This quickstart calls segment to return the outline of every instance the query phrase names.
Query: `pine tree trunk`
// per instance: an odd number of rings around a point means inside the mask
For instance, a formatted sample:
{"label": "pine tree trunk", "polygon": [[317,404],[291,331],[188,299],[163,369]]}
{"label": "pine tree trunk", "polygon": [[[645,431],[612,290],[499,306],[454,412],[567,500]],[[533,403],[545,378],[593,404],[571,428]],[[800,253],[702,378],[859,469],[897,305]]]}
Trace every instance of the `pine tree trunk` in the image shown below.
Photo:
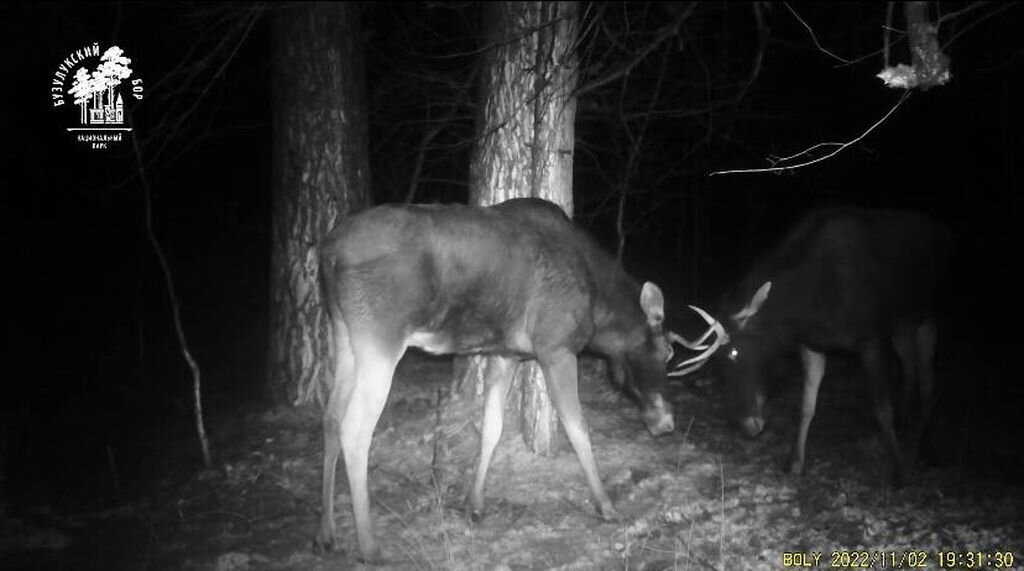
{"label": "pine tree trunk", "polygon": [[323,401],[322,382],[330,379],[331,347],[329,329],[325,314],[321,309],[318,281],[318,243],[344,215],[366,206],[369,186],[368,139],[361,37],[358,5],[347,3],[290,3],[276,9],[273,22],[273,184],[270,323],[267,389],[275,399],[303,403]]}
{"label": "pine tree trunk", "polygon": [[[577,5],[573,2],[504,2],[483,4],[482,14],[488,48],[484,54],[481,92],[483,99],[478,120],[479,139],[471,162],[470,181],[471,202],[490,205],[515,197],[533,196],[542,197],[558,204],[571,216],[572,210],[572,155],[574,140],[575,97],[571,94],[575,86],[577,61],[572,50],[577,36]],[[531,362],[519,367],[512,389],[512,400],[519,409],[524,440],[534,452],[547,456],[556,448],[557,418],[547,394],[545,382],[537,363]],[[483,393],[483,373],[486,367],[485,357],[475,357],[457,371],[456,387],[464,394],[478,396]]]}
{"label": "pine tree trunk", "polygon": [[943,53],[937,38],[938,26],[932,23],[929,17],[929,2],[917,1],[905,2],[904,7],[913,66],[919,87],[923,90],[946,83],[950,78],[948,57]]}

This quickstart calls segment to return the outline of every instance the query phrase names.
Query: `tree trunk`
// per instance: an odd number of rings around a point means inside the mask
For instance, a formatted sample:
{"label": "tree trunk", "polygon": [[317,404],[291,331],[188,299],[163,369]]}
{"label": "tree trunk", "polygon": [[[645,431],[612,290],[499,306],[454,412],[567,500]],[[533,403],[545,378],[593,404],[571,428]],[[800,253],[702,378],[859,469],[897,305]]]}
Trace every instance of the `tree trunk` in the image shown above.
{"label": "tree trunk", "polygon": [[326,316],[321,308],[318,281],[318,242],[342,217],[368,204],[369,172],[367,123],[359,8],[349,3],[304,3],[277,7],[272,24],[273,52],[273,184],[270,322],[267,389],[274,398],[299,404],[324,400],[323,381],[330,380],[331,346]]}
{"label": "tree trunk", "polygon": [[918,86],[925,91],[931,87],[945,84],[950,78],[948,57],[942,52],[937,38],[938,26],[930,21],[929,14],[929,2],[919,1],[905,2],[905,9],[912,62]]}
{"label": "tree trunk", "polygon": [[[470,182],[471,203],[490,205],[515,197],[536,196],[557,203],[572,216],[572,159],[576,102],[572,93],[577,81],[577,59],[573,49],[577,36],[577,5],[573,2],[503,2],[483,4],[482,11],[487,47],[483,56],[480,114],[478,118],[479,139],[471,161]],[[539,366],[532,362],[519,367],[512,389],[513,401],[520,409],[524,441],[535,453],[546,455],[554,451],[557,422]],[[472,357],[464,367],[457,368],[456,386],[462,393],[478,397],[483,393],[484,357]]]}

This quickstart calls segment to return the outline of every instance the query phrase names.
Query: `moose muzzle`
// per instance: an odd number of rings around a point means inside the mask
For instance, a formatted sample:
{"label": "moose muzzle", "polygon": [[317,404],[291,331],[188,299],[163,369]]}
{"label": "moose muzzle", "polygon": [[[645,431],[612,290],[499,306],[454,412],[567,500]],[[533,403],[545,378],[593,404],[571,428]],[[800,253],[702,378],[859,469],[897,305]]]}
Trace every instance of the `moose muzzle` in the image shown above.
{"label": "moose muzzle", "polygon": [[672,412],[661,395],[653,395],[642,411],[642,418],[644,423],[652,435],[656,436],[674,431],[674,420]]}

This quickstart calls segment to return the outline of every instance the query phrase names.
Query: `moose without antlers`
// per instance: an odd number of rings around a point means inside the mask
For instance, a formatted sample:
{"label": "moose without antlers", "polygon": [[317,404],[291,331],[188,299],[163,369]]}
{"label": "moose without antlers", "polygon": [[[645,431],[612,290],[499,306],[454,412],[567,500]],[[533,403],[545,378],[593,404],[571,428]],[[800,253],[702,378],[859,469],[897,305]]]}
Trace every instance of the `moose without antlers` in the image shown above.
{"label": "moose without antlers", "polygon": [[[338,452],[344,455],[361,558],[366,561],[380,560],[381,552],[372,530],[367,483],[368,453],[375,428],[389,392],[395,367],[409,346],[440,354],[489,354],[495,356],[485,371],[486,388],[479,457],[467,500],[472,516],[483,513],[486,473],[502,430],[504,401],[518,361],[535,358],[542,369],[549,394],[582,469],[599,514],[608,520],[619,517],[599,478],[578,395],[577,354],[586,348],[607,357],[612,377],[639,401],[643,423],[654,436],[674,430],[673,415],[663,396],[671,341],[680,338],[665,331],[663,293],[652,283],[637,284],[592,239],[576,227],[556,205],[539,199],[513,199],[492,207],[404,205],[382,205],[347,219],[327,236],[320,250],[320,277],[334,336],[335,365],[324,418],[323,512],[315,546],[326,551],[335,546],[333,500]],[[687,344],[705,351],[680,365],[694,366],[714,352],[714,344]]]}
{"label": "moose without antlers", "polygon": [[849,208],[818,211],[806,216],[773,252],[756,264],[743,281],[731,306],[729,358],[733,361],[726,376],[733,393],[741,427],[748,436],[756,436],[765,429],[763,413],[765,376],[772,361],[788,350],[798,348],[804,371],[803,393],[798,432],[788,468],[798,475],[804,467],[806,442],[829,352],[842,351],[858,354],[893,470],[893,483],[899,487],[905,480],[905,466],[893,425],[893,412],[884,371],[884,344],[892,342],[903,368],[904,414],[908,416],[916,387],[920,408],[911,441],[913,448],[919,442],[929,417],[934,377],[937,301],[950,240],[948,230],[921,214],[893,211],[875,211]]}

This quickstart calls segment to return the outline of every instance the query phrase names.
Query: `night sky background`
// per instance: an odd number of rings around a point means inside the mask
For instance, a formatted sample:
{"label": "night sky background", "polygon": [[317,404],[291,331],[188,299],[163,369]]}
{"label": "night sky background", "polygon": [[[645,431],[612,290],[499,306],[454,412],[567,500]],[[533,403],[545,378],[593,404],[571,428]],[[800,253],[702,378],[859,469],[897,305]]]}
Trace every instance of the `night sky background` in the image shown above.
{"label": "night sky background", "polygon": [[[264,398],[270,224],[271,134],[269,11],[264,7],[133,3],[129,4],[22,4],[0,8],[7,77],[0,101],[0,173],[5,229],[8,363],[0,394],[7,494],[26,502],[73,503],[108,486],[106,450],[115,449],[125,482],[145,474],[157,441],[194,439],[189,425],[191,379],[177,347],[162,275],[144,233],[142,193],[130,145],[91,152],[64,132],[74,113],[50,106],[49,81],[66,54],[94,42],[122,47],[145,82],[146,99],[133,111],[153,194],[153,221],[173,269],[186,330],[203,374],[209,415]],[[769,31],[762,68],[741,102],[706,113],[707,101],[726,99],[727,81],[749,76],[759,42],[750,4],[700,5],[673,51],[658,50],[630,76],[629,90],[649,91],[662,60],[676,82],[662,105],[678,115],[653,122],[647,134],[654,150],[643,156],[630,190],[625,266],[637,278],[658,280],[674,304],[697,303],[713,308],[752,258],[808,209],[832,203],[930,211],[955,229],[958,245],[946,343],[999,375],[1006,386],[954,378],[960,403],[1019,433],[1021,392],[1015,356],[1020,338],[1021,195],[1024,6],[985,5],[945,24],[940,35],[952,65],[953,82],[914,96],[864,140],[816,166],[779,174],[707,175],[713,170],[764,167],[768,156],[792,154],[817,143],[853,139],[881,118],[903,93],[886,88],[873,76],[883,67],[878,54],[844,66],[817,49],[806,28],[780,3],[764,7]],[[374,201],[402,200],[408,185],[409,157],[422,132],[423,93],[442,93],[408,78],[418,69],[426,76],[466,77],[478,40],[477,5],[371,4],[364,15]],[[604,128],[600,114],[617,86],[581,99],[577,125],[578,144],[575,178],[576,218],[611,250],[616,240],[609,173],[617,173],[615,130]],[[812,26],[819,43],[853,60],[881,49],[884,7],[881,3],[795,4],[791,6]],[[465,202],[473,118],[469,103],[459,101],[428,162],[416,202]],[[636,32],[652,30],[676,12],[654,5]],[[893,46],[893,62],[909,62],[905,42]],[[592,78],[610,66],[584,62],[584,78]],[[967,3],[942,3],[944,14],[967,7]]]}

